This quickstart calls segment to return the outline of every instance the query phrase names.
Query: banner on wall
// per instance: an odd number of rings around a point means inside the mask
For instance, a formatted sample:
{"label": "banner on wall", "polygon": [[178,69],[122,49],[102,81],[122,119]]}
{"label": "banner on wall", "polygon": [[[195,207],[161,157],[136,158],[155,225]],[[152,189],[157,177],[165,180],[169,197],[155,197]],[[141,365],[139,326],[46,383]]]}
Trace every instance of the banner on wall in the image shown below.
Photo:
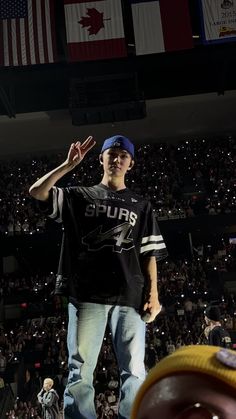
{"label": "banner on wall", "polygon": [[204,44],[215,43],[219,43],[232,41],[236,41],[236,0],[199,0],[200,4],[201,17],[202,39]]}

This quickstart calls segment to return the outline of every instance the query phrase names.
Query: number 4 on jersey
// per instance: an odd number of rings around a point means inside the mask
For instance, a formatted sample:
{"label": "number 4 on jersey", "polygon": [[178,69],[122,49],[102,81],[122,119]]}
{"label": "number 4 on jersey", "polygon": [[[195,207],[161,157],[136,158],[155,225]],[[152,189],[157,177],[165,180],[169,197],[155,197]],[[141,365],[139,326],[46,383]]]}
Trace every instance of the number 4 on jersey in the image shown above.
{"label": "number 4 on jersey", "polygon": [[121,253],[124,250],[128,250],[134,247],[132,236],[131,238],[132,226],[128,223],[124,223],[117,226],[107,231],[102,232],[102,226],[100,226],[91,232],[86,236],[82,238],[82,243],[87,245],[89,251],[96,251],[106,246],[113,246],[113,251]]}

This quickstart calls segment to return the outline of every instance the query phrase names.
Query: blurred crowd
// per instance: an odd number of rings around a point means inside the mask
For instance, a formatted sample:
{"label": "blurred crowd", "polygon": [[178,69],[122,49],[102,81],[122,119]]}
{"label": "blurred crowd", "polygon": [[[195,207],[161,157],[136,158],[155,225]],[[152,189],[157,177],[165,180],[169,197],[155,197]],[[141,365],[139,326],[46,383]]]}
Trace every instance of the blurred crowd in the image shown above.
{"label": "blurred crowd", "polygon": [[[236,211],[236,138],[228,137],[223,139],[186,141],[175,144],[144,144],[136,146],[136,163],[127,180],[127,184],[138,193],[148,197],[152,202],[157,215],[158,219],[194,217],[198,215],[207,214],[213,215],[220,214],[227,214]],[[0,170],[0,192],[1,199],[0,232],[8,234],[31,233],[44,230],[46,221],[44,216],[38,211],[36,204],[28,193],[29,186],[38,178],[62,162],[66,158],[67,150],[38,157],[27,157],[10,161],[1,161]],[[92,150],[83,162],[76,170],[63,178],[62,185],[89,185],[100,182],[101,169],[98,162],[97,153]]]}
{"label": "blurred crowd", "polygon": [[[21,277],[19,272],[1,276],[0,282],[5,301],[16,293],[18,289],[30,289],[32,294],[18,293],[19,304],[23,305],[21,319],[11,324],[3,322],[0,329],[0,375],[3,381],[3,385],[12,380],[18,383],[17,397],[13,411],[9,412],[8,419],[19,418],[41,418],[40,411],[36,396],[46,375],[52,377],[62,405],[63,393],[67,380],[67,355],[66,340],[67,318],[67,304],[66,299],[50,296],[49,289],[51,290],[55,281],[55,276],[52,272],[40,278],[40,274]],[[147,326],[146,355],[145,359],[147,371],[151,368],[161,359],[181,346],[200,343],[204,343],[204,310],[208,303],[215,299],[221,308],[223,325],[230,331],[236,330],[235,294],[229,291],[223,286],[215,287],[212,294],[211,283],[212,274],[215,285],[221,285],[221,274],[236,271],[236,244],[225,243],[218,250],[210,251],[209,246],[198,246],[194,251],[191,259],[181,258],[174,260],[170,258],[159,263],[158,271],[160,299],[163,306],[162,312],[153,323]],[[107,330],[94,377],[98,418],[117,417],[117,409],[119,386],[119,375],[113,350],[109,330]],[[36,317],[31,317],[34,312]]]}

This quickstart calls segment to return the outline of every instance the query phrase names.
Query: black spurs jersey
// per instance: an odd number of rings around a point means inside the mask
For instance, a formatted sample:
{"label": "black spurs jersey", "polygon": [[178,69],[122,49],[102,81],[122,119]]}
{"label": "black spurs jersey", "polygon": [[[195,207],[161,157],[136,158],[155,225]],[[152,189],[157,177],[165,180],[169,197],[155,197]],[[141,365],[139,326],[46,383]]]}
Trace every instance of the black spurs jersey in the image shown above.
{"label": "black spurs jersey", "polygon": [[139,310],[141,304],[144,285],[144,279],[141,268],[140,261],[144,257],[155,256],[159,260],[167,256],[166,246],[160,233],[150,202],[144,199],[127,188],[119,191],[113,191],[104,185],[100,184],[90,187],[77,187],[61,188],[53,187],[51,194],[51,212],[48,216],[58,222],[62,222],[64,227],[59,268],[59,273],[68,279],[70,301],[82,301],[133,306]]}

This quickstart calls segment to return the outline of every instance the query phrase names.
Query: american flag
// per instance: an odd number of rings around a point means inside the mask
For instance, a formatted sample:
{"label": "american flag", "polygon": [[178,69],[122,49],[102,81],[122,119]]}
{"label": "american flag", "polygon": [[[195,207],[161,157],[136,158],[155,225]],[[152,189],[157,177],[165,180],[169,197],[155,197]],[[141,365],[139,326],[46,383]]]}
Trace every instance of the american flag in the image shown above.
{"label": "american flag", "polygon": [[0,66],[19,66],[50,63],[55,62],[56,58],[55,24],[54,11],[54,0],[0,0]]}

